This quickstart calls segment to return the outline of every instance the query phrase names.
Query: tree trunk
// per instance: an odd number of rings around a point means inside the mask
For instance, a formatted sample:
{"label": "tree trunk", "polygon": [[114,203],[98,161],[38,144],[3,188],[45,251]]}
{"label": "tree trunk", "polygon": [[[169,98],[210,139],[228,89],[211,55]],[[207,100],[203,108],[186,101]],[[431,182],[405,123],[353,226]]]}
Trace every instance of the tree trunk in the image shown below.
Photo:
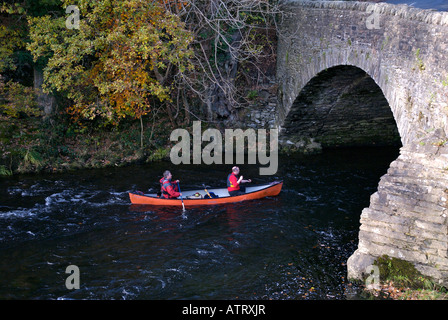
{"label": "tree trunk", "polygon": [[190,108],[187,97],[186,97],[184,89],[183,91],[182,89],[183,106],[184,104],[185,114],[185,118],[184,123],[188,125],[190,122]]}
{"label": "tree trunk", "polygon": [[56,102],[55,98],[51,95],[43,92],[42,88],[43,80],[43,71],[35,66],[33,70],[34,78],[33,86],[37,94],[37,104],[44,112],[45,117],[49,117],[55,112],[56,108]]}
{"label": "tree trunk", "polygon": [[209,115],[212,114],[211,118],[231,119],[235,112],[234,111],[238,102],[237,99],[235,82],[238,68],[238,58],[237,56],[239,44],[242,37],[240,31],[236,31],[232,36],[231,44],[227,53],[227,60],[222,67],[221,77],[217,76],[216,78],[221,83],[214,83],[208,91],[207,103],[207,107]]}
{"label": "tree trunk", "polygon": [[144,137],[144,130],[142,116],[140,116],[140,120],[141,134],[140,136],[141,148],[143,151],[144,141],[143,143]]}

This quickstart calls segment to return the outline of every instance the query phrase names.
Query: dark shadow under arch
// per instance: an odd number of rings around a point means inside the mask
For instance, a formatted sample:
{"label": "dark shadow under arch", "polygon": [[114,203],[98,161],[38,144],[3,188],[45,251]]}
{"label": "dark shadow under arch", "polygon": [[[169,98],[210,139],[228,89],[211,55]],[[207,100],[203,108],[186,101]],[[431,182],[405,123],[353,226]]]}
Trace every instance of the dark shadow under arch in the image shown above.
{"label": "dark shadow under arch", "polygon": [[292,105],[283,125],[283,134],[289,137],[313,138],[325,148],[337,147],[376,146],[401,146],[401,141],[395,120],[390,107],[381,89],[367,73],[358,67],[346,65],[342,65],[327,69],[319,73],[306,84]]}

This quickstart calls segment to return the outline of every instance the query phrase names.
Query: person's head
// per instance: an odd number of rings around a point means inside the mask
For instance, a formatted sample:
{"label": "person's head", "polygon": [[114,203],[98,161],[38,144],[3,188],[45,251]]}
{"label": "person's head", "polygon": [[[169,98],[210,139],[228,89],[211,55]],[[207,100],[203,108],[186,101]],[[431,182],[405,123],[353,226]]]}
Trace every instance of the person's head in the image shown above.
{"label": "person's head", "polygon": [[170,171],[167,170],[163,173],[163,177],[166,179],[171,179],[172,177],[172,175]]}
{"label": "person's head", "polygon": [[232,172],[235,174],[238,174],[240,172],[239,167],[235,166],[232,168]]}

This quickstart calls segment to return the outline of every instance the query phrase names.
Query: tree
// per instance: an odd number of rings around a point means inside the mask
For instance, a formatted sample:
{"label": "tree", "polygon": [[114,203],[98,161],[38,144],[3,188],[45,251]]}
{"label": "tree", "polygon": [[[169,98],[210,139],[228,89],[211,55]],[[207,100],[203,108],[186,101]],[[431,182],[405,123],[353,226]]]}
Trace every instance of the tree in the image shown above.
{"label": "tree", "polygon": [[[216,118],[226,118],[232,121],[235,109],[245,105],[247,101],[244,97],[248,94],[243,87],[237,87],[237,77],[252,77],[241,67],[250,65],[257,73],[249,82],[256,82],[265,75],[259,66],[265,62],[260,62],[261,58],[275,60],[275,48],[271,38],[275,36],[276,26],[276,16],[281,13],[277,1],[265,0],[195,0],[179,1],[165,1],[166,8],[183,19],[194,40],[191,45],[195,53],[191,59],[191,63],[196,67],[190,71],[181,74],[176,79],[179,98],[194,94],[205,105],[208,120],[212,121]],[[179,99],[187,110],[189,112],[187,99]]]}
{"label": "tree", "polygon": [[0,101],[2,112],[11,117],[15,117],[20,114],[35,115],[41,115],[40,109],[45,109],[47,96],[40,91],[40,78],[38,75],[41,73],[39,64],[33,62],[32,56],[26,47],[29,42],[29,30],[27,20],[28,17],[37,17],[42,15],[56,12],[60,10],[61,0],[29,0],[15,1],[10,0],[0,3]]}
{"label": "tree", "polygon": [[22,115],[29,116],[41,116],[43,111],[39,109],[36,102],[34,89],[31,87],[27,87],[17,82],[11,80],[5,83],[0,75],[0,111],[5,114],[9,118],[17,118]]}
{"label": "tree", "polygon": [[[193,56],[189,46],[193,39],[191,33],[187,31],[179,17],[165,9],[163,2],[134,0],[121,1],[117,0],[105,0],[95,1],[81,0],[76,2],[81,14],[79,29],[68,29],[65,25],[65,16],[53,17],[48,15],[29,19],[31,43],[27,46],[34,56],[34,60],[43,59],[47,60],[44,70],[44,89],[48,92],[58,92],[74,102],[67,110],[77,119],[101,119],[103,125],[117,125],[125,116],[139,119],[150,112],[152,98],[161,101],[170,101],[170,95],[172,74],[179,75],[194,67],[188,60]],[[73,0],[64,0],[64,6],[73,5]]]}

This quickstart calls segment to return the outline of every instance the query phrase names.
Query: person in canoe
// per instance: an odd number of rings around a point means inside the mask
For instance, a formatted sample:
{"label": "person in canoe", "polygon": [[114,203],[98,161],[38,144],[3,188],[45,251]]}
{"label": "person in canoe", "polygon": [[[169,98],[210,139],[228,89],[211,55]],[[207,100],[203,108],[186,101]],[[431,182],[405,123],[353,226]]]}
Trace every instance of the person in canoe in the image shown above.
{"label": "person in canoe", "polygon": [[227,178],[227,188],[230,196],[235,196],[245,194],[246,190],[245,186],[241,186],[242,183],[250,183],[252,179],[244,180],[242,175],[238,177],[240,171],[238,167],[236,166],[235,165],[232,169],[232,173],[229,174]]}
{"label": "person in canoe", "polygon": [[160,179],[161,189],[161,197],[168,199],[175,199],[180,196],[183,195],[179,192],[178,188],[178,184],[179,180],[174,181],[173,183],[171,182],[172,176],[171,172],[167,170],[163,173],[163,177]]}

